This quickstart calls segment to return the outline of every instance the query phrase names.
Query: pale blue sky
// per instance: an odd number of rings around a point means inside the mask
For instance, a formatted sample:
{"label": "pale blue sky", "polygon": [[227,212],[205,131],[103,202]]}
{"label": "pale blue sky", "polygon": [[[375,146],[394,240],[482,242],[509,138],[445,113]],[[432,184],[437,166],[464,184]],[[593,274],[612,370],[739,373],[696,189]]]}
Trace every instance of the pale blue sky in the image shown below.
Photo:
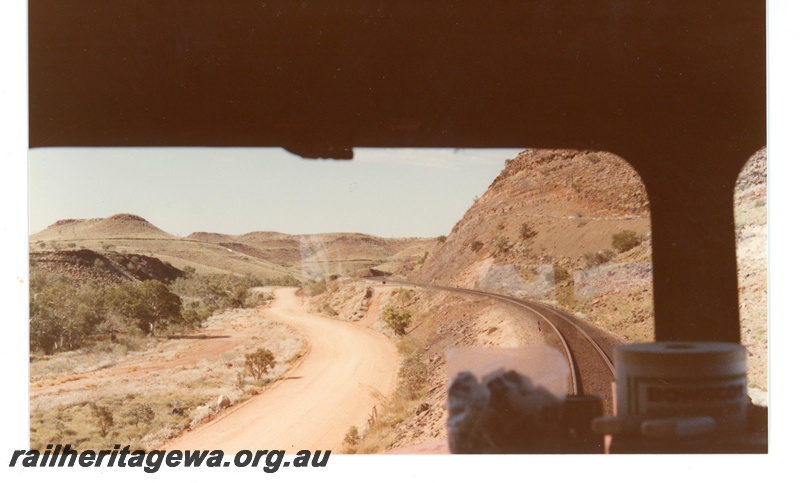
{"label": "pale blue sky", "polygon": [[353,161],[305,160],[278,148],[61,148],[31,150],[29,154],[29,231],[34,234],[60,219],[105,217],[118,213],[134,213],[173,235],[185,236],[197,230],[237,235],[253,231],[276,231],[294,234],[333,232],[360,232],[389,237],[446,235],[478,196],[482,194],[504,167],[505,160],[516,156],[522,149],[494,150],[413,149],[355,149]]}

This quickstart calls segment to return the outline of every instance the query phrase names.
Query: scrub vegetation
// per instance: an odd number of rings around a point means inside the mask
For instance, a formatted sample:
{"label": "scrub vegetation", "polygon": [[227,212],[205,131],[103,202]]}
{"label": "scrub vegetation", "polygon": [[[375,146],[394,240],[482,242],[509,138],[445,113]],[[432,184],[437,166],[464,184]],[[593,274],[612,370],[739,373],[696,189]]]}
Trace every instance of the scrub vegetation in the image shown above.
{"label": "scrub vegetation", "polygon": [[122,340],[144,336],[162,336],[197,328],[213,314],[229,309],[255,307],[265,302],[264,294],[251,292],[251,288],[264,285],[264,281],[253,277],[239,277],[231,275],[206,275],[190,274],[186,277],[177,279],[169,285],[157,280],[150,280],[111,285],[94,282],[79,285],[62,275],[45,272],[34,267],[30,271],[30,349],[32,354],[44,355],[110,344],[120,344]]}

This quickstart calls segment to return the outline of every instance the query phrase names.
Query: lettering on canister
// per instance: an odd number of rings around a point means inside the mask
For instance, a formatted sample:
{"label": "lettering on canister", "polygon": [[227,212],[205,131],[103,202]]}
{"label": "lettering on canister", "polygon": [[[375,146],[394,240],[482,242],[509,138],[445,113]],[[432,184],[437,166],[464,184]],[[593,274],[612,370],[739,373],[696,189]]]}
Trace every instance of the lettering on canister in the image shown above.
{"label": "lettering on canister", "polygon": [[703,387],[663,387],[651,386],[647,388],[647,400],[651,403],[689,403],[718,402],[735,400],[743,396],[745,387],[741,384],[734,384],[734,385]]}

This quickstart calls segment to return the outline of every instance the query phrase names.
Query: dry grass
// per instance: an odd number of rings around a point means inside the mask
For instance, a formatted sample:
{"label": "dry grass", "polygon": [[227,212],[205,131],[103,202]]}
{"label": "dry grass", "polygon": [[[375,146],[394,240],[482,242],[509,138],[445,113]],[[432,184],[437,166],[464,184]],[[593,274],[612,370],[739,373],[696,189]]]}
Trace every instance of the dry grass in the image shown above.
{"label": "dry grass", "polygon": [[[36,385],[54,386],[71,381],[70,385],[53,392],[31,396],[31,448],[40,450],[52,442],[69,443],[76,449],[106,449],[118,444],[149,450],[160,446],[168,439],[204,421],[221,410],[217,405],[217,399],[223,394],[234,404],[244,401],[268,387],[268,381],[257,381],[243,374],[244,353],[260,346],[275,352],[278,363],[266,376],[273,381],[287,371],[303,349],[303,342],[299,334],[285,326],[259,317],[256,310],[239,310],[213,317],[205,330],[245,329],[253,333],[246,342],[204,359],[176,367],[169,366],[189,349],[191,340],[186,340],[184,350],[172,340],[168,350],[166,341],[153,341],[143,351],[109,356],[103,353],[65,353],[31,362],[31,373],[37,376]],[[91,411],[90,402],[110,409],[114,421],[107,434],[103,437],[98,419]],[[151,421],[136,420],[133,411],[144,406],[150,407],[154,413]],[[95,371],[96,366],[109,363],[111,371]],[[124,362],[130,366],[115,367]]]}
{"label": "dry grass", "polygon": [[[602,294],[588,300],[580,301],[574,297],[574,293],[565,290],[565,298],[559,298],[559,304],[564,308],[619,336],[626,343],[633,343],[652,342],[655,338],[655,328],[653,306],[652,285],[642,285],[631,290]],[[574,288],[570,283],[569,288]]]}
{"label": "dry grass", "polygon": [[398,342],[398,349],[402,359],[399,371],[399,384],[393,395],[384,403],[373,423],[364,430],[362,438],[355,445],[351,445],[353,453],[380,453],[390,449],[398,440],[397,426],[406,421],[413,416],[416,409],[424,401],[431,387],[431,369],[425,359],[427,349],[439,338],[433,316],[434,312],[422,308],[429,303],[428,296],[421,297],[417,291],[401,288],[393,291],[387,303],[410,308],[414,316],[411,331]]}
{"label": "dry grass", "polygon": [[30,380],[33,387],[39,384],[53,384],[55,379],[62,381],[81,377],[80,374],[111,367],[124,361],[129,354],[139,352],[152,345],[152,340],[148,341],[146,337],[134,335],[127,335],[119,338],[117,343],[108,342],[91,344],[79,350],[51,355],[33,354],[30,366]]}
{"label": "dry grass", "polygon": [[[368,427],[362,439],[352,446],[352,451],[356,453],[369,454],[385,452],[396,442],[398,437],[397,426],[412,416],[415,410],[424,400],[430,385],[428,378],[429,368],[421,359],[422,352],[432,341],[436,333],[430,330],[421,330],[408,336],[401,341],[398,346],[402,359],[400,371],[400,382],[396,391],[383,407],[375,421]],[[425,328],[430,328],[430,324],[426,324]]]}

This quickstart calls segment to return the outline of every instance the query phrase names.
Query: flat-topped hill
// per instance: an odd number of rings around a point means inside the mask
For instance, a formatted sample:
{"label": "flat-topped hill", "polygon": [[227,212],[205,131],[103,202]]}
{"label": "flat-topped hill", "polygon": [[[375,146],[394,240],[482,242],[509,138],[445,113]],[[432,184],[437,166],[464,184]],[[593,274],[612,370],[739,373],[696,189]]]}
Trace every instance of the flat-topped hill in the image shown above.
{"label": "flat-topped hill", "polygon": [[30,237],[30,241],[43,241],[58,240],[62,241],[94,239],[136,238],[143,239],[175,239],[179,238],[158,228],[140,216],[129,214],[117,214],[106,218],[80,219],[72,219],[60,220]]}

